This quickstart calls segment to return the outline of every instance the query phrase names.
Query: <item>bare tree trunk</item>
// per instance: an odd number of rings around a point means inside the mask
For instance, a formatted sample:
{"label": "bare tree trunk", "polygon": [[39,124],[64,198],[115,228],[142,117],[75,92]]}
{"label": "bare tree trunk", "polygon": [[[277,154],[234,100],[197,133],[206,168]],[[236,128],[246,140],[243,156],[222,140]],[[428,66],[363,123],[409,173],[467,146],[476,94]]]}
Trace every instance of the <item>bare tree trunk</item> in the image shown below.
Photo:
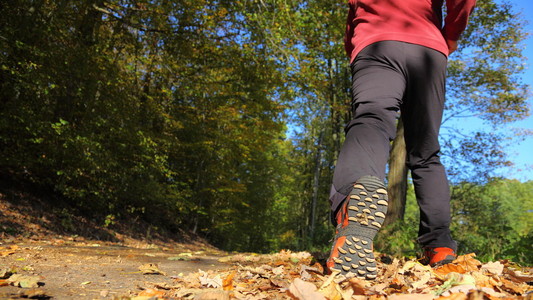
{"label": "bare tree trunk", "polygon": [[404,137],[404,129],[402,120],[400,119],[397,127],[396,138],[394,139],[391,151],[389,164],[388,185],[389,204],[388,208],[387,217],[385,220],[384,225],[390,224],[399,219],[403,219],[405,213],[405,209],[407,188],[407,181],[408,169],[406,163],[406,149]]}
{"label": "bare tree trunk", "polygon": [[322,148],[323,132],[321,132],[318,140],[317,151],[315,155],[315,169],[313,181],[312,207],[311,208],[309,236],[313,239],[316,225],[316,211],[317,207],[318,195],[320,180],[321,165],[322,157]]}

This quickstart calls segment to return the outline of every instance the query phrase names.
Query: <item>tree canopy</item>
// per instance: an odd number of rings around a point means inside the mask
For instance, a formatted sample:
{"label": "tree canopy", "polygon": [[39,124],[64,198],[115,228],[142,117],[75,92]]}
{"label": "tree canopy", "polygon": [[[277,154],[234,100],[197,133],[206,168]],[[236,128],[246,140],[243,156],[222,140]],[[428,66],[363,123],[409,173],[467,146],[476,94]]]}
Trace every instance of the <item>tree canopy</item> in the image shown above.
{"label": "tree canopy", "polygon": [[[70,1],[21,0],[2,2],[0,24],[0,172],[2,176],[31,183],[65,199],[80,210],[104,222],[110,218],[140,217],[164,228],[189,230],[206,237],[216,245],[231,250],[268,251],[284,248],[327,248],[332,234],[329,217],[328,193],[337,153],[343,140],[343,127],[350,118],[350,74],[342,43],[347,6],[340,1],[320,0],[293,2],[268,0],[254,1],[155,0],[127,1],[110,0]],[[450,59],[447,108],[447,119],[476,115],[487,122],[486,130],[464,133],[454,126],[444,137],[443,153],[448,161],[456,199],[465,199],[475,191],[498,194],[495,186],[506,181],[493,181],[491,169],[509,164],[505,151],[505,141],[516,137],[501,125],[526,117],[529,112],[526,102],[529,87],[521,81],[522,61],[521,42],[525,37],[522,18],[514,12],[511,3],[480,1],[457,54]],[[456,222],[458,227],[481,225],[482,215],[470,206],[456,207],[458,216],[476,216]],[[522,231],[507,240],[515,246],[531,233],[531,226],[518,223],[509,226]],[[464,245],[467,249],[483,251],[487,238],[480,233],[479,238]],[[519,255],[508,248],[487,255]],[[492,213],[501,212],[506,206],[492,205]],[[497,196],[506,200],[514,197],[510,191]],[[480,196],[479,201],[493,203],[495,198]],[[524,189],[521,183],[513,182],[517,189]]]}

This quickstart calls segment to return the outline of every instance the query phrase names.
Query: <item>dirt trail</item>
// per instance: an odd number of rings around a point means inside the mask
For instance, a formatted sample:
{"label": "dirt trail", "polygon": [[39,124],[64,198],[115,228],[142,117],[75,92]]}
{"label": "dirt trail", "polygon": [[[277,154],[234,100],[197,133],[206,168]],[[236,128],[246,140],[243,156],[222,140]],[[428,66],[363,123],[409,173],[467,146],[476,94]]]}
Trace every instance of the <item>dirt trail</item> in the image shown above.
{"label": "dirt trail", "polygon": [[[45,296],[40,298],[52,297],[54,299],[102,299],[134,295],[154,282],[164,284],[172,285],[172,277],[198,271],[223,268],[228,265],[217,261],[224,254],[211,249],[188,249],[179,245],[173,248],[166,248],[146,249],[109,245],[104,245],[88,242],[71,245],[53,245],[41,242],[26,244],[16,244],[14,253],[3,256],[0,250],[0,270],[7,268],[15,270],[20,274],[41,276],[41,282],[45,284],[39,288]],[[12,286],[0,286],[0,299],[19,299],[26,296],[33,291]],[[155,264],[167,276],[157,275],[143,275],[139,267],[147,264]],[[7,244],[1,245],[4,249],[11,249]],[[10,253],[4,250],[4,254]]]}

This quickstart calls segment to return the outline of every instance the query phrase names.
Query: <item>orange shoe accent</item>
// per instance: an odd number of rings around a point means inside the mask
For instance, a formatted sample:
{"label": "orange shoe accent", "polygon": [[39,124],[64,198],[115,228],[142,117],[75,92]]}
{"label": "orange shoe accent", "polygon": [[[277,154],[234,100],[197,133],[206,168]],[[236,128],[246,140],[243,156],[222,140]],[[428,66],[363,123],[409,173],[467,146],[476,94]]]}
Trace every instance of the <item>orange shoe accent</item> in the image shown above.
{"label": "orange shoe accent", "polygon": [[335,263],[334,258],[338,258],[339,257],[339,253],[338,248],[344,246],[344,245],[346,238],[345,236],[338,238],[333,246],[331,254],[326,263],[327,268],[331,271],[333,267],[334,269]]}
{"label": "orange shoe accent", "polygon": [[435,248],[425,248],[424,251],[423,263],[428,264],[433,267],[442,265],[450,263],[455,260],[457,256],[454,250],[450,248],[446,247],[437,247]]}

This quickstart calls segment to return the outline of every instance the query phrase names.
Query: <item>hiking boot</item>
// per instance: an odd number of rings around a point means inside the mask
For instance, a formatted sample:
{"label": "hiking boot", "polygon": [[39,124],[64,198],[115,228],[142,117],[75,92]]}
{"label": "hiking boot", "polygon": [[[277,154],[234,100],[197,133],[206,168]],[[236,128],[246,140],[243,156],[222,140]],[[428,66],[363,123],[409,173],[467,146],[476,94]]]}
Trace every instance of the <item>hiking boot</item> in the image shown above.
{"label": "hiking boot", "polygon": [[424,248],[424,252],[423,256],[420,260],[420,262],[427,265],[428,264],[433,267],[439,266],[453,262],[457,257],[456,253],[453,249],[446,247],[438,247],[432,248],[428,247]]}
{"label": "hiking boot", "polygon": [[357,277],[363,279],[374,280],[377,276],[377,271],[376,262],[373,252],[373,239],[382,225],[386,215],[388,203],[387,191],[386,191],[383,183],[379,178],[371,176],[364,176],[355,183],[352,190],[341,206],[336,216],[337,225],[336,234],[330,255],[326,265],[331,272],[336,272],[347,277]]}

